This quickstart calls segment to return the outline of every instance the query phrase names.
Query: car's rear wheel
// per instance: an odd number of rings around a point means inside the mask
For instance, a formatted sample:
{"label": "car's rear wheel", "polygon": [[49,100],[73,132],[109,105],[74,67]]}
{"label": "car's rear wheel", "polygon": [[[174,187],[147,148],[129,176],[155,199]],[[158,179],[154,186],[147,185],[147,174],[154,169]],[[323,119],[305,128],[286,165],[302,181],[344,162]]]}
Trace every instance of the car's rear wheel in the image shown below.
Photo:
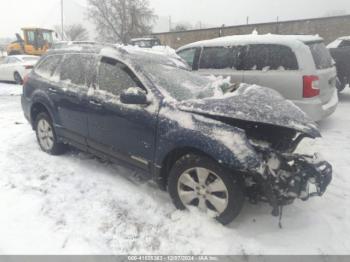
{"label": "car's rear wheel", "polygon": [[36,117],[35,126],[37,140],[42,150],[47,153],[53,155],[59,155],[64,153],[66,149],[66,146],[58,141],[57,138],[50,116],[46,113],[41,113]]}
{"label": "car's rear wheel", "polygon": [[191,154],[183,157],[176,162],[170,173],[168,184],[168,189],[175,205],[178,209],[183,210],[193,207],[198,209],[211,217],[215,218],[221,223],[225,225],[230,223],[239,215],[244,203],[244,197],[243,190],[237,178],[230,172],[209,157]]}
{"label": "car's rear wheel", "polygon": [[16,84],[18,85],[22,85],[23,84],[23,80],[21,76],[18,72],[15,72],[14,75],[14,79]]}

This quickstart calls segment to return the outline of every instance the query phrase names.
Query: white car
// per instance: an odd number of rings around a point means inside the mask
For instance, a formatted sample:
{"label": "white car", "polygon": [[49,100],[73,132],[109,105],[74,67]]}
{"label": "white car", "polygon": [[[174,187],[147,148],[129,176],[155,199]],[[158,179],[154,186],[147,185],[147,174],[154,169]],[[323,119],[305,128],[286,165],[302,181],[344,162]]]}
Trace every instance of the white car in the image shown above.
{"label": "white car", "polygon": [[338,104],[337,75],[333,60],[324,43],[323,39],[317,36],[297,35],[252,35],[229,36],[190,44],[177,50],[177,54],[187,62],[196,73],[203,75],[210,75],[230,77],[232,82],[254,84],[269,87],[276,90],[287,99],[293,102],[315,121],[319,121],[334,113]]}
{"label": "white car", "polygon": [[38,61],[39,57],[35,56],[23,55],[17,55],[15,56],[9,56],[5,58],[1,63],[0,61],[0,81],[3,81],[16,82],[16,84],[22,84],[25,76],[30,73],[30,72]]}

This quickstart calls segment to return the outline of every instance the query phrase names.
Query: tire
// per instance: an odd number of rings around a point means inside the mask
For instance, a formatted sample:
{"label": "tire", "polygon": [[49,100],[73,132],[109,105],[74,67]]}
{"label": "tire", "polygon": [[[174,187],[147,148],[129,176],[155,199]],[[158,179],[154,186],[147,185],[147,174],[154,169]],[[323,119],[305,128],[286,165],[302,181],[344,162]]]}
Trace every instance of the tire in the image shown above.
{"label": "tire", "polygon": [[21,76],[18,72],[15,72],[14,75],[14,79],[16,84],[19,85],[23,85],[23,80]]}
{"label": "tire", "polygon": [[205,156],[190,154],[178,160],[174,165],[169,175],[168,186],[168,190],[175,206],[181,210],[185,210],[189,207],[193,206],[213,217],[218,221],[224,225],[231,223],[240,213],[244,204],[244,197],[243,188],[237,177],[226,169],[210,158]]}
{"label": "tire", "polygon": [[59,155],[63,154],[66,150],[66,145],[63,144],[58,142],[56,134],[50,116],[46,113],[44,112],[37,115],[35,122],[35,129],[37,140],[41,149],[45,152],[51,155]]}

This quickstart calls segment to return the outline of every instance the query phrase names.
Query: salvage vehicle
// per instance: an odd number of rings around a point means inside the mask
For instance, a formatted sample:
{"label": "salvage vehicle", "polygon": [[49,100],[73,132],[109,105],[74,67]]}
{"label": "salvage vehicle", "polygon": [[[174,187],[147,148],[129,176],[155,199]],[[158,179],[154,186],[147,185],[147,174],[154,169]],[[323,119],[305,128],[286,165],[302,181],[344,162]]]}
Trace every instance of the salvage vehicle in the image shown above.
{"label": "salvage vehicle", "polygon": [[23,82],[23,78],[32,70],[39,59],[39,57],[35,56],[19,55],[17,56],[11,56],[7,57],[2,61],[0,63],[0,81],[3,81],[14,82],[20,86]]}
{"label": "salvage vehicle", "polygon": [[350,36],[346,36],[348,37],[342,37],[338,39],[331,43],[327,46],[330,51],[331,54],[336,63],[336,66],[338,74],[339,83],[338,87],[338,91],[340,92],[344,90],[346,86],[350,84]]}
{"label": "salvage vehicle", "polygon": [[156,46],[161,46],[161,43],[159,39],[155,37],[146,37],[144,38],[135,38],[130,40],[130,45],[135,46],[137,46],[141,48],[152,48]]}
{"label": "salvage vehicle", "polygon": [[116,48],[101,46],[83,46],[79,48],[52,51],[43,57],[33,71],[25,80],[22,99],[23,112],[35,131],[39,145],[44,152],[53,155],[63,154],[67,144],[102,158],[130,166],[152,177],[163,190],[167,189],[176,207],[181,210],[197,208],[223,224],[228,224],[238,216],[247,196],[252,202],[267,201],[273,206],[273,215],[278,216],[281,208],[297,199],[307,200],[311,196],[323,196],[332,179],[332,165],[314,155],[303,155],[295,153],[295,149],[304,138],[316,138],[321,136],[317,126],[303,112],[272,89],[256,86],[242,85],[237,88],[225,88],[209,79],[192,73],[183,62],[168,56],[151,54],[138,48]]}
{"label": "salvage vehicle", "polygon": [[318,36],[300,35],[260,35],[253,34],[245,35],[230,36],[193,43],[177,49],[178,55],[185,59],[195,72],[202,75],[212,75],[230,77],[233,82],[255,84],[272,88],[299,107],[315,121],[323,120],[334,113],[338,105],[337,80],[336,69],[331,56],[324,43],[323,39]]}

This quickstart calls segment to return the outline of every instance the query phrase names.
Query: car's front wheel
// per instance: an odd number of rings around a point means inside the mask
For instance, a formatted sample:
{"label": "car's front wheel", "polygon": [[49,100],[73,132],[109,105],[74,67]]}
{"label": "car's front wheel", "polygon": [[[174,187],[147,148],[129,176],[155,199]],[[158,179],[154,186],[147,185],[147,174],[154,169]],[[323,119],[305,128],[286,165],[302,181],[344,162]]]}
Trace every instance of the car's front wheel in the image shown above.
{"label": "car's front wheel", "polygon": [[244,203],[244,197],[243,190],[236,176],[209,157],[191,154],[183,157],[176,162],[170,173],[168,184],[168,189],[175,205],[178,209],[183,210],[192,207],[196,208],[210,216],[217,219],[221,223],[225,225],[230,223],[239,215]]}
{"label": "car's front wheel", "polygon": [[67,147],[63,144],[58,142],[56,134],[53,125],[52,121],[50,117],[47,113],[41,113],[36,117],[35,126],[37,140],[42,150],[47,153],[53,155],[59,155],[65,152],[66,148]]}

